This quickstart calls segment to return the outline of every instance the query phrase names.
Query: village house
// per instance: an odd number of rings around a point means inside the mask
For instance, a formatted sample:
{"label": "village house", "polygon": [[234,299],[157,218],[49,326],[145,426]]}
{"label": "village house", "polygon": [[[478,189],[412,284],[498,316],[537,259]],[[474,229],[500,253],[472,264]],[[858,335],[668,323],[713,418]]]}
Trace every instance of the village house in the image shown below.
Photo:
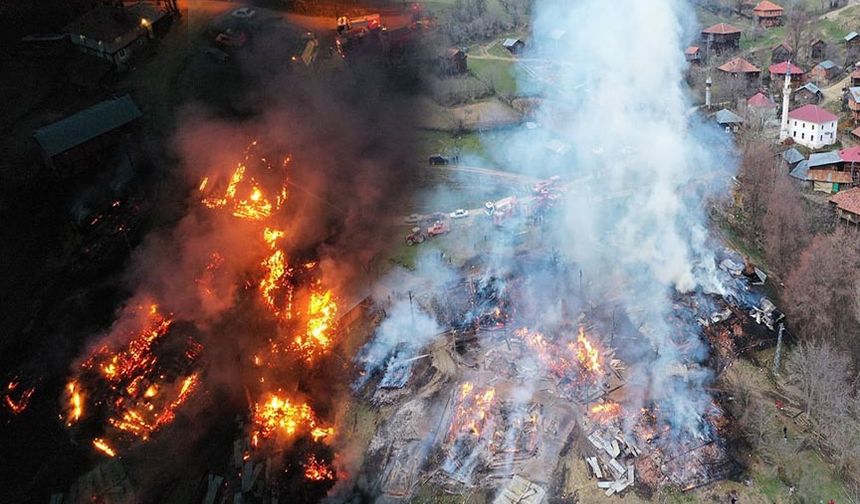
{"label": "village house", "polygon": [[782,25],[783,19],[784,9],[780,6],[768,0],[761,0],[753,10],[754,17],[759,24],[767,28]]}
{"label": "village house", "polygon": [[860,127],[858,127],[851,131],[851,136],[853,140],[860,142]]}
{"label": "village house", "polygon": [[506,49],[512,54],[517,55],[521,53],[525,47],[525,43],[523,40],[515,38],[507,38],[502,42],[502,46]]}
{"label": "village house", "polygon": [[777,105],[770,97],[761,92],[758,92],[746,101],[748,116],[757,119],[760,124],[763,124],[769,120],[776,119]]}
{"label": "village house", "polygon": [[718,71],[733,77],[743,77],[749,82],[753,82],[758,80],[761,70],[757,67],[741,57],[737,57],[730,60],[718,67]]}
{"label": "village house", "polygon": [[438,62],[439,72],[444,75],[459,75],[467,72],[467,55],[463,50],[456,48],[448,48],[441,54]]}
{"label": "village house", "polygon": [[816,38],[811,41],[809,45],[809,59],[814,60],[820,60],[824,58],[826,53],[827,45],[824,41],[819,38]]}
{"label": "village house", "polygon": [[850,148],[842,149],[838,151],[839,156],[842,164],[841,169],[852,174],[852,178],[855,182],[856,186],[857,179],[860,178],[860,147],[852,147]]}
{"label": "village house", "polygon": [[823,99],[824,95],[820,88],[816,84],[809,82],[797,89],[792,95],[792,99],[795,105],[798,106],[808,104],[818,104]]}
{"label": "village house", "polygon": [[700,63],[702,59],[702,55],[701,50],[699,46],[689,46],[685,51],[685,58],[687,62],[694,63]]}
{"label": "village house", "polygon": [[[161,31],[165,25],[165,19],[169,19],[165,12],[145,6],[124,9],[105,5],[99,5],[65,27],[63,31],[68,35],[70,43],[85,53],[107,61],[116,68],[123,68],[134,54],[146,45],[150,38],[155,37],[155,26]],[[148,12],[152,19],[143,16]]]}
{"label": "village house", "polygon": [[812,182],[812,189],[817,192],[836,193],[848,187],[852,181],[851,173],[842,170],[843,163],[839,153],[835,151],[819,153],[812,153],[808,160],[808,172],[807,179]]}
{"label": "village house", "polygon": [[854,86],[848,88],[846,95],[847,95],[847,105],[852,120],[855,125],[860,123],[860,87],[852,87]]}
{"label": "village house", "polygon": [[782,85],[789,67],[790,65],[791,79],[791,83],[794,88],[800,85],[804,82],[806,73],[802,68],[788,61],[779,63],[773,64],[769,67],[770,78],[772,83]]}
{"label": "village house", "polygon": [[816,105],[808,104],[792,110],[788,115],[788,135],[794,142],[812,149],[817,149],[836,143],[836,130],[838,119],[836,115]]}
{"label": "village house", "polygon": [[842,68],[830,60],[825,60],[816,65],[810,72],[811,79],[820,84],[825,84],[839,76],[842,72]]}
{"label": "village house", "polygon": [[850,80],[850,87],[860,87],[860,69],[856,69],[851,73]]}
{"label": "village house", "polygon": [[125,137],[131,132],[142,115],[138,107],[128,94],[117,98],[104,101],[76,113],[59,121],[35,130],[34,137],[39,145],[46,165],[54,170],[60,177],[74,177],[94,168],[116,147],[121,146]]}
{"label": "village house", "polygon": [[742,118],[735,113],[727,109],[722,109],[716,113],[714,117],[717,124],[727,133],[737,133],[744,122]]}
{"label": "village house", "polygon": [[790,46],[783,42],[774,47],[771,51],[771,63],[779,63],[790,60],[793,56],[793,51]]}
{"label": "village house", "polygon": [[841,192],[829,198],[829,202],[836,208],[836,214],[839,220],[851,225],[860,226],[860,188],[855,187]]}
{"label": "village house", "polygon": [[843,38],[846,46],[846,66],[847,66],[856,62],[860,53],[860,35],[856,32],[851,32]]}
{"label": "village house", "polygon": [[739,49],[740,41],[742,30],[726,23],[720,23],[704,29],[701,33],[702,42],[709,48],[716,52]]}

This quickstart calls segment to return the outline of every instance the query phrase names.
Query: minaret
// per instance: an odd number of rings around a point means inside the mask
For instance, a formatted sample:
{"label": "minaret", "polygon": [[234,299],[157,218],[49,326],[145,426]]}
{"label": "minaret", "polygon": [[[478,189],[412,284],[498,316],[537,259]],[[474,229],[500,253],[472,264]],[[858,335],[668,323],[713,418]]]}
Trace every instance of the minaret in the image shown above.
{"label": "minaret", "polygon": [[789,105],[791,90],[791,63],[789,59],[787,66],[783,92],[783,101],[781,123],[779,138],[780,142],[781,142],[787,139],[789,135],[789,121],[788,117],[789,111]]}
{"label": "minaret", "polygon": [[705,89],[705,105],[707,110],[710,110],[711,106],[711,94],[712,80],[710,75],[706,78]]}

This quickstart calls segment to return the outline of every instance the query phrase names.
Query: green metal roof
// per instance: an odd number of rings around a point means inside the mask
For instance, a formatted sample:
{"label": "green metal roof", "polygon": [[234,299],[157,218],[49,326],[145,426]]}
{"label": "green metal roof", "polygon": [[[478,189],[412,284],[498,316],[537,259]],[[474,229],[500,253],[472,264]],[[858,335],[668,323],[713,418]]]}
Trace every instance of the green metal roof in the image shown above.
{"label": "green metal roof", "polygon": [[104,101],[47,126],[37,129],[34,134],[37,141],[48,156],[54,156],[66,151],[113,130],[121,127],[141,117],[142,113],[128,94],[117,98]]}

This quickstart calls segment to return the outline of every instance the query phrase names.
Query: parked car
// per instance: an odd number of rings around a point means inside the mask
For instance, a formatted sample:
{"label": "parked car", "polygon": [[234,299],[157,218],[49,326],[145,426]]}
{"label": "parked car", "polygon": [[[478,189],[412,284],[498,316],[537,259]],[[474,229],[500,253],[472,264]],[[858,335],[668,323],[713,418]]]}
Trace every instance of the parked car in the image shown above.
{"label": "parked car", "polygon": [[429,164],[435,166],[446,165],[450,165],[450,159],[446,157],[439,154],[434,154],[436,155],[431,155],[428,159]]}
{"label": "parked car", "polygon": [[246,7],[240,8],[231,12],[231,16],[238,19],[249,19],[253,18],[256,14],[256,10]]}
{"label": "parked car", "polygon": [[495,211],[495,206],[494,202],[490,201],[487,201],[484,205],[484,210],[487,215],[492,216]]}
{"label": "parked car", "polygon": [[450,217],[454,219],[459,219],[467,217],[469,214],[468,210],[462,209],[458,209],[450,213]]}
{"label": "parked car", "polygon": [[441,235],[446,234],[450,231],[450,226],[446,223],[442,221],[437,221],[429,228],[427,233],[429,237],[433,237]]}

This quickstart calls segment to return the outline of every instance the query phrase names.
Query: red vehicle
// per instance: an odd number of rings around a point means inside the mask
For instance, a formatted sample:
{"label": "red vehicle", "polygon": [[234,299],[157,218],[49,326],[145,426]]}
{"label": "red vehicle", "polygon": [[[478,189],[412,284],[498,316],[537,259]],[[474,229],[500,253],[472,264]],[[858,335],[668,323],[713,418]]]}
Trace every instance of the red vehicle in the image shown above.
{"label": "red vehicle", "polygon": [[421,231],[419,227],[414,227],[411,232],[406,238],[406,243],[408,246],[412,246],[416,244],[419,244],[425,241],[426,237]]}
{"label": "red vehicle", "polygon": [[430,238],[441,235],[446,234],[450,231],[450,226],[448,223],[441,221],[436,221],[433,225],[429,227],[427,233]]}

